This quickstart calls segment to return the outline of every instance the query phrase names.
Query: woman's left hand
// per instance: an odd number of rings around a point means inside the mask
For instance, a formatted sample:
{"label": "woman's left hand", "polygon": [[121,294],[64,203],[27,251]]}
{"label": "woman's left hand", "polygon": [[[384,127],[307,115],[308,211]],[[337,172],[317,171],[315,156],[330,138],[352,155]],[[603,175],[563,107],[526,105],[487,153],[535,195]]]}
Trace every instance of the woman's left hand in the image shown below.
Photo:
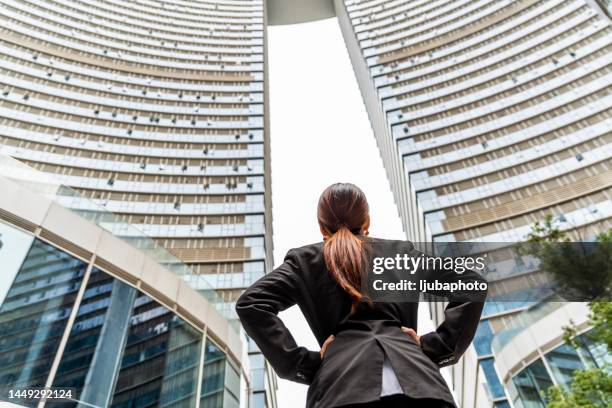
{"label": "woman's left hand", "polygon": [[420,347],[421,344],[420,337],[421,336],[417,335],[416,331],[410,328],[402,326],[401,329],[401,331],[411,337]]}
{"label": "woman's left hand", "polygon": [[329,346],[333,341],[336,338],[332,335],[330,335],[325,341],[322,346],[320,352],[320,356],[322,360]]}

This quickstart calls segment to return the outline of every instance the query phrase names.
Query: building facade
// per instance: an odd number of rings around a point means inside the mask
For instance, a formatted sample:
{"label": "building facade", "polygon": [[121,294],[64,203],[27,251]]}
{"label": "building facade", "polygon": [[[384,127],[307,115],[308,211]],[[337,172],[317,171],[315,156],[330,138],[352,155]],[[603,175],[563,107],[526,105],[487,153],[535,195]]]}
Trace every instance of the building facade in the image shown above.
{"label": "building facade", "polygon": [[[559,226],[575,238],[593,236],[612,227],[612,116],[610,90],[612,75],[612,28],[608,17],[595,1],[571,0],[476,0],[472,1],[334,0],[334,5],[408,238],[418,242],[479,242],[510,243],[524,240],[533,223],[552,213]],[[511,390],[514,383],[501,377],[490,345],[495,337],[503,335],[508,321],[529,305],[515,302],[489,302],[474,343],[460,363],[452,367],[451,377],[458,403],[463,407],[498,407],[521,406],[521,394]],[[432,303],[431,310],[435,323],[443,317],[443,304]]]}
{"label": "building facade", "polygon": [[[459,241],[512,242],[522,240],[534,222],[553,212],[561,228],[588,237],[612,226],[612,194],[611,34],[607,0],[329,0],[260,0],[80,1],[0,0],[0,150],[72,187],[56,200],[148,252],[159,246],[168,250],[168,259],[158,259],[202,295],[212,285],[222,297],[221,313],[231,317],[234,301],[242,290],[272,267],[272,233],[268,134],[266,25],[309,21],[337,15],[408,239],[415,241]],[[493,357],[492,342],[526,305],[489,303],[474,345],[450,373],[459,404],[464,407],[517,406],[507,374],[502,374]],[[251,343],[252,407],[275,407],[275,376]],[[431,311],[436,322],[442,317],[442,306],[433,304]],[[74,199],[73,192],[90,200]],[[143,240],[140,231],[154,241]]]}
{"label": "building facade", "polygon": [[[0,293],[0,401],[26,407],[82,406],[95,407],[158,406],[190,407],[240,407],[240,401],[246,401],[249,386],[248,365],[239,332],[216,307],[179,277],[130,244],[58,203],[65,191],[41,183],[43,175],[23,178],[6,177],[16,169],[27,174],[29,169],[21,170],[1,155],[0,198],[0,261],[2,268]],[[37,389],[51,386],[56,392],[47,400],[25,397],[20,391]]]}
{"label": "building facade", "polygon": [[[491,346],[496,356],[496,364],[501,382],[507,390],[509,399],[516,408],[546,408],[546,402],[543,396],[551,385],[569,386],[574,372],[578,370],[601,368],[612,362],[612,358],[605,344],[596,343],[589,337],[588,308],[584,303],[569,303],[549,302],[532,307],[522,313],[513,315],[512,320],[508,322],[504,331],[494,338]],[[574,345],[564,343],[564,328],[570,320],[574,322],[578,333]]]}
{"label": "building facade", "polygon": [[[130,238],[131,230],[122,229],[125,222],[136,227],[189,267],[181,269],[183,279],[202,292],[211,284],[225,300],[225,315],[233,314],[233,303],[242,291],[272,266],[270,183],[268,160],[265,60],[265,6],[263,0],[157,1],[146,2],[135,0],[72,1],[4,0],[0,2],[0,151],[54,177],[94,203],[116,215],[104,226],[119,236]],[[256,350],[252,349],[258,380],[253,383],[275,390],[275,378]],[[254,395],[254,406],[276,407],[275,394],[258,387]],[[79,205],[88,205],[67,195],[62,203],[94,218],[96,210]]]}

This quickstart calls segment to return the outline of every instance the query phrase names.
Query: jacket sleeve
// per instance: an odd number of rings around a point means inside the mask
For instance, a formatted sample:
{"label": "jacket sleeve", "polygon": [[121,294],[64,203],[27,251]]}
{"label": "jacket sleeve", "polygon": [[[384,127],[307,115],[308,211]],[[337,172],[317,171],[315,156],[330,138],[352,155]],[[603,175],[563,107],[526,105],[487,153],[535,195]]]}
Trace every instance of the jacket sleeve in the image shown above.
{"label": "jacket sleeve", "polygon": [[[451,301],[445,307],[443,322],[434,331],[421,336],[421,346],[425,354],[440,367],[451,365],[456,363],[468,348],[474,337],[478,326],[486,297],[486,290],[475,293],[450,293],[442,291],[426,292],[434,295],[443,297]],[[486,280],[478,273],[468,270],[460,274],[452,270],[433,270],[426,273],[426,279],[449,283],[456,282],[460,280],[465,283],[472,282],[481,282],[486,284]]]}
{"label": "jacket sleeve", "polygon": [[296,304],[300,293],[298,265],[295,250],[290,250],[287,254],[282,265],[258,280],[239,297],[236,306],[237,313],[246,332],[257,345],[280,377],[305,384],[310,384],[321,363],[320,352],[310,351],[303,347],[298,347],[293,337],[278,316],[278,313]]}
{"label": "jacket sleeve", "polygon": [[457,362],[466,350],[472,341],[476,331],[483,306],[482,302],[451,302],[447,304],[444,313],[444,320],[434,331],[421,336],[421,346],[425,354],[433,361],[441,367],[453,364]]}

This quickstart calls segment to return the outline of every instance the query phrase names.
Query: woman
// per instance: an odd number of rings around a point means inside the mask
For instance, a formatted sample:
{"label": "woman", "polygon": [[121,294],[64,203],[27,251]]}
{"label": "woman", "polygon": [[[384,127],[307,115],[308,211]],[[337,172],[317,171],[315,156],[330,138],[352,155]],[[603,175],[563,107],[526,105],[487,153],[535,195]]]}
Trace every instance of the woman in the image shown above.
{"label": "woman", "polygon": [[[346,182],[330,185],[322,194],[318,204],[317,216],[323,242],[290,250],[280,266],[254,283],[237,301],[236,310],[247,333],[254,340],[280,377],[309,385],[307,408],[358,407],[455,407],[453,398],[439,371],[440,367],[456,362],[472,341],[483,307],[482,302],[450,302],[445,309],[445,320],[434,332],[421,336],[416,335],[418,302],[372,302],[362,292],[362,284],[370,261],[375,254],[401,254],[416,251],[410,242],[368,238],[369,208],[364,193],[357,187]],[[320,353],[298,346],[277,314],[295,304],[299,305],[321,347]],[[483,280],[478,274],[467,272],[461,275],[462,280]]]}

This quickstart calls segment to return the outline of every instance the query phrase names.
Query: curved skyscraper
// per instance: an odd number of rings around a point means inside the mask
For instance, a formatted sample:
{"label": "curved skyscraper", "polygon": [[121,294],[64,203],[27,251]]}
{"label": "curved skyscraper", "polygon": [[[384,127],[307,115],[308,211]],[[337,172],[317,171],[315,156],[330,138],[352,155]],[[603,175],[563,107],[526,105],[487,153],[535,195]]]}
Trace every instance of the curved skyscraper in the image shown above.
{"label": "curved skyscraper", "polygon": [[[560,228],[576,238],[593,236],[612,227],[612,87],[612,29],[609,18],[594,0],[531,0],[383,1],[333,0],[408,238],[420,242],[442,241],[515,242],[524,240],[533,223],[552,213]],[[464,359],[452,369],[452,383],[462,407],[509,407],[508,395],[516,406],[543,406],[543,399],[526,397],[533,388],[524,384],[523,393],[503,390],[512,380],[506,369],[500,382],[490,341],[518,311],[506,302],[500,309],[486,307],[475,343]],[[444,317],[439,304],[431,309],[435,322]],[[549,344],[560,344],[562,333],[556,328],[557,338]]]}
{"label": "curved skyscraper", "polygon": [[612,27],[592,6],[581,0],[569,1],[458,1],[424,2],[417,1],[361,2],[347,0],[342,8],[351,24],[348,41],[358,45],[363,58],[362,68],[370,78],[363,88],[374,92],[378,103],[372,111],[381,147],[388,150],[388,161],[400,161],[391,175],[407,231],[412,239],[515,241],[522,239],[527,228],[552,208],[576,219],[574,226],[596,224],[612,215],[608,206],[612,181],[610,162],[610,48]]}
{"label": "curved skyscraper", "polygon": [[58,179],[142,230],[184,261],[199,275],[207,275],[211,283],[223,290],[228,301],[264,271],[271,248],[265,242],[266,212],[265,147],[263,4],[259,1],[161,2],[123,1],[6,1],[0,7],[2,26],[0,37],[2,103],[0,135],[3,151],[47,173],[54,173]]}
{"label": "curved skyscraper", "polygon": [[[191,268],[184,278],[195,290],[214,285],[227,302],[226,311],[231,314],[234,301],[243,289],[271,268],[270,174],[265,175],[267,153],[264,59],[264,0],[154,1],[124,0],[81,1],[65,0],[1,0],[0,5],[0,150],[53,177],[117,216],[105,222],[105,227],[128,240],[133,232],[121,226],[124,221],[136,227]],[[86,202],[65,196],[62,203],[96,217],[90,207],[78,208]],[[254,384],[274,384],[273,376],[264,382],[261,355],[253,357],[261,380]],[[269,406],[275,406],[273,393],[267,397]],[[254,399],[266,399],[265,393]]]}

